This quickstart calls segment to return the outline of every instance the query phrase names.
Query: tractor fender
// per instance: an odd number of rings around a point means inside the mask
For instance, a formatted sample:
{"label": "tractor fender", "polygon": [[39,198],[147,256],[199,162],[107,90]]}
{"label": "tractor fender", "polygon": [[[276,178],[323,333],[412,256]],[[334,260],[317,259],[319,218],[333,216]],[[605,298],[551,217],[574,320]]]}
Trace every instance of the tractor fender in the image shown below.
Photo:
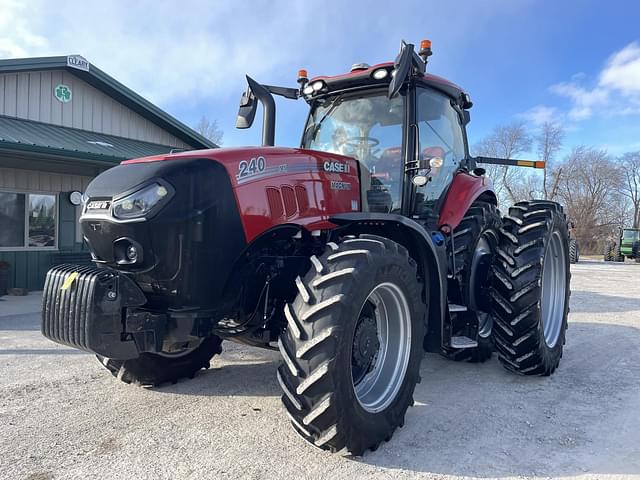
{"label": "tractor fender", "polygon": [[477,200],[482,200],[497,205],[497,199],[493,189],[492,183],[490,178],[483,175],[473,175],[463,171],[459,171],[454,177],[452,182],[447,192],[445,200],[440,211],[438,222],[440,226],[448,225],[452,230],[457,227],[472,204]]}
{"label": "tractor fender", "polygon": [[[429,292],[427,335],[425,339],[425,348],[429,351],[440,351],[442,336],[442,326],[445,319],[447,292],[447,257],[444,239],[438,231],[429,232],[421,225],[415,221],[401,215],[394,214],[355,212],[333,215],[329,221],[339,226],[334,232],[341,234],[360,234],[365,233],[381,235],[399,243],[407,249],[411,257],[417,262],[419,274],[424,278],[428,278]],[[434,322],[434,318],[440,321]]]}

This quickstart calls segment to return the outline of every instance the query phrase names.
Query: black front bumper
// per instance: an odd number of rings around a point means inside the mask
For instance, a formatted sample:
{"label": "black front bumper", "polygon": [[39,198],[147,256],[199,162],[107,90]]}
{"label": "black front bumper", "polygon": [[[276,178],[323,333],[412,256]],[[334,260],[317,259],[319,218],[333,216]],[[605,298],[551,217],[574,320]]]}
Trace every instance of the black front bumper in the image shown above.
{"label": "black front bumper", "polygon": [[[53,268],[47,273],[43,297],[42,320],[42,334],[53,341],[111,358],[126,359],[138,357],[141,349],[136,343],[134,334],[125,332],[128,308],[143,306],[146,302],[146,297],[133,280],[112,269],[72,265],[62,265]],[[153,322],[139,322],[139,329],[136,333],[144,337],[151,337],[154,344],[157,337]],[[151,331],[145,331],[146,326]]]}

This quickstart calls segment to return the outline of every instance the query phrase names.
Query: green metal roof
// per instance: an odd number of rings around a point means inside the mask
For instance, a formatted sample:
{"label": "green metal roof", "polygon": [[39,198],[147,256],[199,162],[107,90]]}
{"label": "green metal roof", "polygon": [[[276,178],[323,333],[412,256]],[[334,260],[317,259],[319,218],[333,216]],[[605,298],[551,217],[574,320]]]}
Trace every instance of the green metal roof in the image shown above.
{"label": "green metal roof", "polygon": [[[44,57],[20,59],[10,59],[0,60],[0,73],[6,73],[49,70],[65,70],[80,78],[157,125],[174,135],[189,145],[195,148],[216,148],[217,145],[139,95],[119,82],[78,55],[70,55],[68,56]],[[74,59],[80,58],[84,64],[82,68],[74,67]]]}
{"label": "green metal roof", "polygon": [[58,126],[44,123],[4,116],[0,116],[0,149],[55,155],[68,158],[103,161],[108,165],[127,159],[141,157],[169,152],[172,147],[77,129]]}

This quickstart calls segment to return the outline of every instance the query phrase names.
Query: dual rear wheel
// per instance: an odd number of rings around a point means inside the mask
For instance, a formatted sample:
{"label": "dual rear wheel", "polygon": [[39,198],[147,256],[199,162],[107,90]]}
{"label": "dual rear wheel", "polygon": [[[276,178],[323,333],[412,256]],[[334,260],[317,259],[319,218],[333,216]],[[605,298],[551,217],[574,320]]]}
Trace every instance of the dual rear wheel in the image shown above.
{"label": "dual rear wheel", "polygon": [[561,206],[553,202],[543,201],[518,202],[504,218],[499,247],[493,269],[493,282],[491,293],[495,315],[494,320],[493,335],[500,362],[509,370],[526,375],[550,375],[555,371],[562,356],[569,309],[570,282],[568,234],[566,218]]}

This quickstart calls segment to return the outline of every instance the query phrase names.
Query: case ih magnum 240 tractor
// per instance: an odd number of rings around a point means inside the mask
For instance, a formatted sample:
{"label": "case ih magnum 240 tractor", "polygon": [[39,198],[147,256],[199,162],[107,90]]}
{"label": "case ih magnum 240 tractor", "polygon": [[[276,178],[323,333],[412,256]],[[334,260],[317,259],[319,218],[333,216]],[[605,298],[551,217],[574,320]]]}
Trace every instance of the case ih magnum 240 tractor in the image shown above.
{"label": "case ih magnum 240 tractor", "polygon": [[[425,72],[431,43],[424,41],[419,52],[404,42],[396,61],[373,66],[355,65],[348,74],[308,80],[301,70],[298,88],[266,86],[248,78],[249,88],[242,98],[237,126],[250,127],[259,102],[264,106],[263,146],[183,152],[127,161],[99,175],[87,188],[80,223],[96,267],[58,266],[48,272],[44,297],[42,331],[49,339],[92,352],[113,375],[124,382],[155,385],[193,376],[220,352],[223,339],[280,351],[283,361],[277,371],[284,406],[295,430],[308,441],[323,449],[361,454],[390,438],[412,403],[424,351],[438,352],[456,360],[485,361],[495,349],[504,368],[525,375],[550,375],[559,364],[565,339],[569,293],[568,225],[560,205],[545,201],[519,202],[501,218],[492,186],[479,162],[541,167],[541,163],[469,156],[465,128],[469,120],[470,97],[454,84]],[[305,100],[311,105],[300,148],[274,148],[275,95]]]}

